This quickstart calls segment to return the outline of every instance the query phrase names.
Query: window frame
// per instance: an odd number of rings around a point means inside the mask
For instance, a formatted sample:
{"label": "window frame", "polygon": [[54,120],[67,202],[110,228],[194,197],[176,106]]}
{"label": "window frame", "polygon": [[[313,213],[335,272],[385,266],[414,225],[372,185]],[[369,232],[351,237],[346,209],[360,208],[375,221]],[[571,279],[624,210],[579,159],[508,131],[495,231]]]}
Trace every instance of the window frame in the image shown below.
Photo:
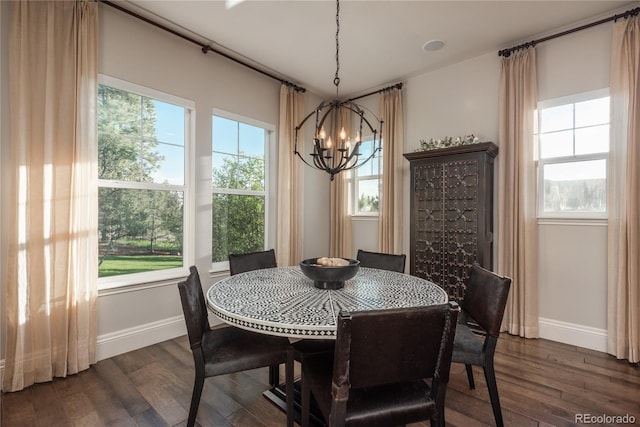
{"label": "window frame", "polygon": [[[378,183],[378,192],[379,200],[381,199],[383,170],[383,165],[384,145],[382,150],[378,151],[373,158],[368,161],[378,161],[378,174],[360,175],[359,172],[363,167],[360,167],[353,169],[349,177],[350,182],[351,202],[352,217],[373,218],[379,217],[379,210],[372,212],[359,211],[359,185],[360,181],[377,179]],[[362,142],[373,142],[373,134],[362,137]],[[380,141],[381,145],[384,142]]]}
{"label": "window frame", "polygon": [[[574,212],[562,212],[558,211],[550,212],[544,212],[544,165],[577,163],[586,161],[605,160],[607,174],[604,181],[608,184],[609,154],[612,142],[610,137],[608,151],[599,153],[575,154],[575,139],[574,141],[574,155],[542,158],[540,154],[541,150],[540,143],[540,127],[542,110],[560,106],[609,97],[609,88],[599,89],[541,101],[538,102],[534,122],[534,146],[537,170],[537,219],[542,220],[603,220],[608,218],[608,205],[605,200],[605,210],[601,212],[592,211]],[[574,109],[572,131],[575,137],[575,130],[581,127],[575,128],[575,111]],[[606,124],[611,125],[611,119]]]}
{"label": "window frame", "polygon": [[[213,117],[215,116],[240,123],[261,128],[265,130],[265,140],[264,163],[265,167],[264,190],[260,191],[239,189],[231,189],[214,187],[212,178],[211,181],[211,189],[210,198],[215,194],[231,194],[247,196],[262,196],[265,198],[264,237],[264,251],[273,246],[272,240],[274,225],[271,224],[271,218],[275,216],[272,210],[275,206],[275,197],[272,182],[276,181],[277,165],[270,160],[275,159],[275,147],[276,125],[265,122],[246,116],[220,109],[214,108],[211,115],[211,129],[212,131],[210,144],[211,160],[211,173],[213,173],[213,157],[214,153],[213,146]],[[229,265],[228,261],[213,262],[211,259],[210,267],[210,271],[214,273],[224,272],[229,270]],[[211,252],[208,257],[212,258],[213,254]],[[213,234],[211,238],[213,241]]]}
{"label": "window frame", "polygon": [[185,111],[184,124],[184,180],[182,185],[98,179],[98,189],[107,188],[165,191],[177,191],[183,193],[183,249],[182,253],[183,261],[182,267],[98,278],[98,291],[145,283],[160,282],[182,277],[188,274],[188,268],[193,262],[193,231],[192,222],[193,206],[192,192],[194,181],[194,174],[189,172],[192,161],[195,131],[195,102],[150,88],[103,74],[98,75],[98,85],[108,86],[120,90],[132,93],[136,95],[183,107]]}

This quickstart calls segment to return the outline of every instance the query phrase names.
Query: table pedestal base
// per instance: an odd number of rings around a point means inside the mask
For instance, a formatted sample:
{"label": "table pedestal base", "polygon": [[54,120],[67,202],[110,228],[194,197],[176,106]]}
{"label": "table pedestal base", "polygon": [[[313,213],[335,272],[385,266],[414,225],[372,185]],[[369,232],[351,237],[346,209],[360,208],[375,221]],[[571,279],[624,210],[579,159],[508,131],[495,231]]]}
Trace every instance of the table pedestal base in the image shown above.
{"label": "table pedestal base", "polygon": [[[285,384],[279,384],[264,392],[263,391],[263,396],[286,413],[286,399]],[[301,425],[301,382],[297,380],[294,384],[294,413],[293,415],[294,421]],[[327,427],[324,419],[316,405],[312,396],[310,408],[310,427]]]}

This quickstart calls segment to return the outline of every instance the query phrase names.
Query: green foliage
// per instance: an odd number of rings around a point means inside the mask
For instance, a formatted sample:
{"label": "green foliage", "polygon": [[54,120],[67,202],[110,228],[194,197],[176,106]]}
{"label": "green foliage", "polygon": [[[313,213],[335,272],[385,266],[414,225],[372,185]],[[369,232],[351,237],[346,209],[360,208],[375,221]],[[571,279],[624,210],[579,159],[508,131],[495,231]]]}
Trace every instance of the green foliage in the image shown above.
{"label": "green foliage", "polygon": [[358,212],[379,212],[379,195],[374,196],[368,195],[361,195],[358,201]]}
{"label": "green foliage", "polygon": [[150,271],[181,267],[183,264],[182,256],[165,256],[149,255],[139,256],[127,255],[125,256],[111,256],[103,262],[99,269],[99,277],[104,277]]}
{"label": "green foliage", "polygon": [[[229,253],[242,253],[264,250],[265,214],[265,197],[254,195],[224,194],[219,193],[212,196],[212,262],[226,261]],[[240,160],[233,160],[225,159],[223,166],[213,171],[213,179],[216,187],[260,191],[264,190],[264,163],[262,159],[251,158]]]}

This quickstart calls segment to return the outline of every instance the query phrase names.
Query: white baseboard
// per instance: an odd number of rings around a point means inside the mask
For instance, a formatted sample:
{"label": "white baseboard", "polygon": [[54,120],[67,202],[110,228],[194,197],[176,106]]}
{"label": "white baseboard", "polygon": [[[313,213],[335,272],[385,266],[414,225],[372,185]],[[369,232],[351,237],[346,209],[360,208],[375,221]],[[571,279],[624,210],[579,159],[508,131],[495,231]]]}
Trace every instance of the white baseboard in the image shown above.
{"label": "white baseboard", "polygon": [[539,334],[541,338],[603,352],[607,352],[607,330],[601,329],[545,318],[539,318]]}
{"label": "white baseboard", "polygon": [[113,356],[131,351],[186,334],[187,332],[184,317],[180,315],[174,317],[161,320],[98,336],[97,341],[97,361],[102,360]]}

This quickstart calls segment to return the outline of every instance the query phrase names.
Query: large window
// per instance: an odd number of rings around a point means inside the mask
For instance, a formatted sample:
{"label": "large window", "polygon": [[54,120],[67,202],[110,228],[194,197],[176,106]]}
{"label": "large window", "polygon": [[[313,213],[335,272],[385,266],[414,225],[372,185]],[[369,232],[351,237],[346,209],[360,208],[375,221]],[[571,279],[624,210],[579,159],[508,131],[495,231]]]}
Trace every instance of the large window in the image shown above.
{"label": "large window", "polygon": [[[380,190],[382,167],[382,158],[383,150],[376,152],[375,156],[362,166],[353,170],[354,182],[353,194],[355,195],[353,211],[355,215],[378,215],[379,210]],[[361,159],[366,159],[372,154],[373,148],[373,141],[365,139],[362,142],[359,150]]]}
{"label": "large window", "polygon": [[267,166],[268,143],[274,131],[273,126],[223,112],[217,111],[213,115],[212,161],[213,165],[212,176],[212,263],[214,271],[228,268],[228,253],[244,253],[264,250],[267,246],[268,180]]}
{"label": "large window", "polygon": [[[185,243],[185,198],[188,194],[185,164],[189,135],[189,115],[193,107],[189,102],[126,82],[101,76],[98,93],[99,240],[99,276],[102,284],[116,282],[115,277],[145,272],[144,281],[166,277],[166,270],[182,268]],[[131,282],[141,281],[141,277],[131,276]],[[148,274],[153,271],[165,271],[160,274]]]}
{"label": "large window", "polygon": [[607,165],[609,146],[609,99],[607,90],[601,90],[540,102],[538,106],[538,127],[537,131],[539,160],[538,217],[601,218],[606,216]]}

